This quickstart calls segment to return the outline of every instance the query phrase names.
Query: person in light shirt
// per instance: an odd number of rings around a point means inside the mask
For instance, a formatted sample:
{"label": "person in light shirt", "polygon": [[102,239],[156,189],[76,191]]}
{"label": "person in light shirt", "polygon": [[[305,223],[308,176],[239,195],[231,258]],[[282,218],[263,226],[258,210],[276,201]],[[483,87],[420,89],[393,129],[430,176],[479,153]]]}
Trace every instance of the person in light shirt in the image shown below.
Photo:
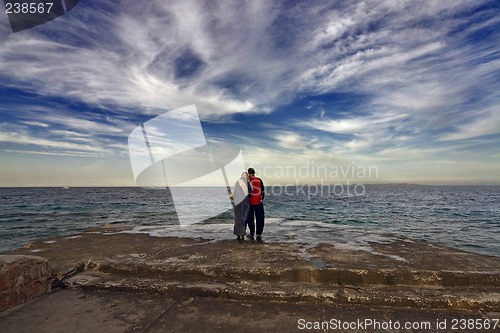
{"label": "person in light shirt", "polygon": [[240,179],[236,182],[234,186],[234,190],[232,194],[232,198],[234,201],[234,206],[235,220],[233,232],[237,237],[237,240],[243,240],[246,233],[246,221],[250,207],[250,197],[252,193],[252,189],[251,185],[249,181],[249,177],[247,172],[243,172]]}

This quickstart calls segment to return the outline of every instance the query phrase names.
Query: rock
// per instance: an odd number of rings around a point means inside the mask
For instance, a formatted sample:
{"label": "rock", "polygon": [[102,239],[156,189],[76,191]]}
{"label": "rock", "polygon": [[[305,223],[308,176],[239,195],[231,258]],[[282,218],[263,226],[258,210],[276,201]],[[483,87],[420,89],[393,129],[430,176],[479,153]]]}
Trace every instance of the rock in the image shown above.
{"label": "rock", "polygon": [[45,258],[27,255],[0,255],[0,311],[4,310],[32,299],[50,290],[51,280],[51,271],[48,262]]}

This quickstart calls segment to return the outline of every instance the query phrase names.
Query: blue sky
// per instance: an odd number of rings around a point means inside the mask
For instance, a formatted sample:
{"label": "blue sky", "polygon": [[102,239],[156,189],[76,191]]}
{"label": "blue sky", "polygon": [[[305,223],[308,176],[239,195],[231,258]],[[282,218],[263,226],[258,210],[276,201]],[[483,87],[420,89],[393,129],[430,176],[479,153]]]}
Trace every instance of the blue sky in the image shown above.
{"label": "blue sky", "polygon": [[[219,2],[187,1],[83,1],[63,17],[29,30],[12,34],[5,12],[0,12],[0,186],[134,186],[128,154],[127,137],[134,128],[157,115],[191,104],[196,104],[206,137],[234,142],[241,147],[247,166],[253,165],[270,184],[317,182],[333,183],[347,181],[372,183],[403,182],[430,184],[500,184],[500,6],[498,1],[233,1]],[[280,173],[283,168],[306,166],[337,168],[376,168],[378,172],[367,177],[336,177],[318,178],[310,172],[299,179]]]}

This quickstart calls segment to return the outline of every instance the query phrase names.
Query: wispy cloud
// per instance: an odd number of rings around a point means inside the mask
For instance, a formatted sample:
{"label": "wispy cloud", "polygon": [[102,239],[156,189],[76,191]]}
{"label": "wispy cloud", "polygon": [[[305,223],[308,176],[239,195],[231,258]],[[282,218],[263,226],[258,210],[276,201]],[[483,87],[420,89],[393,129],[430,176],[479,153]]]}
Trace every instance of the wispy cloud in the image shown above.
{"label": "wispy cloud", "polygon": [[26,125],[40,127],[47,128],[49,126],[48,124],[36,121],[23,121],[22,123]]}
{"label": "wispy cloud", "polygon": [[102,148],[97,147],[87,144],[82,145],[69,142],[44,139],[37,137],[33,137],[29,135],[25,135],[18,133],[14,133],[4,132],[0,134],[0,142],[6,142],[19,144],[24,145],[28,145],[59,149],[79,150],[95,152],[103,152]]}
{"label": "wispy cloud", "polygon": [[327,120],[323,119],[314,119],[305,125],[313,128],[332,133],[345,134],[361,134],[364,132],[371,132],[374,128],[377,130],[383,130],[389,126],[393,126],[395,122],[406,117],[406,115],[387,115],[368,116],[368,117],[363,116],[352,118],[335,120],[331,119]]}
{"label": "wispy cloud", "polygon": [[[33,101],[19,102],[12,100],[0,110],[8,110],[19,127],[2,128],[2,141],[72,151],[110,151],[116,154],[124,153],[124,138],[145,118],[187,105],[196,104],[203,120],[215,124],[230,121],[237,124],[238,116],[270,115],[255,124],[261,131],[257,138],[241,137],[241,142],[260,141],[265,147],[261,157],[277,158],[275,152],[327,159],[331,155],[361,158],[388,158],[420,154],[427,157],[469,149],[470,140],[479,138],[489,145],[498,142],[500,97],[500,60],[498,43],[500,18],[498,6],[487,0],[473,1],[327,1],[299,2],[258,0],[236,2],[164,1],[154,0],[143,2],[124,0],[112,5],[98,0],[81,2],[70,14],[35,29],[13,34],[3,24],[0,29],[0,79],[6,86],[49,98],[57,98],[97,108],[89,112],[38,106]],[[351,96],[349,103],[309,105],[301,112],[278,120],[272,117],[275,110],[308,96],[322,97],[330,94]]]}
{"label": "wispy cloud", "polygon": [[494,134],[499,135],[500,133],[500,113],[497,107],[481,111],[483,112],[472,112],[470,116],[472,117],[470,122],[461,124],[456,127],[453,132],[445,134],[439,140],[447,141],[449,140],[454,141],[481,137]]}
{"label": "wispy cloud", "polygon": [[[82,114],[77,117],[71,117],[71,111],[60,107],[56,109],[49,106],[40,105],[31,107],[21,106],[22,110],[18,110],[18,106],[7,106],[9,113],[4,114],[8,117],[0,125],[0,143],[18,144],[18,152],[22,146],[28,153],[32,154],[34,146],[38,147],[40,154],[67,156],[76,156],[74,151],[78,151],[82,154],[86,152],[92,152],[88,156],[100,155],[105,156],[121,155],[126,151],[126,147],[115,142],[128,134],[134,124],[126,123],[119,119],[108,119],[104,116]],[[1,149],[6,152],[16,150],[8,149]],[[83,117],[94,118],[94,120],[87,119]],[[1,109],[7,107],[2,105]]]}
{"label": "wispy cloud", "polygon": [[89,158],[87,157],[95,158],[102,157],[98,155],[91,153],[87,153],[79,151],[50,151],[28,150],[20,150],[4,149],[3,152],[9,153],[13,153],[33,155],[42,155],[53,156],[76,157],[82,157]]}
{"label": "wispy cloud", "polygon": [[[266,105],[278,105],[304,90],[323,93],[339,90],[364,90],[380,98],[388,97],[384,87],[398,85],[390,100],[398,106],[423,107],[433,105],[432,98],[426,105],[419,97],[429,88],[440,89],[438,79],[442,72],[426,73],[429,63],[423,57],[450,56],[448,34],[464,22],[455,15],[480,4],[463,1],[442,4],[435,2],[417,3],[410,1],[375,1],[344,3],[319,2],[293,5],[265,1],[225,4],[212,4],[189,1],[160,2],[150,0],[147,5],[124,0],[119,12],[103,14],[94,9],[100,2],[82,3],[71,17],[63,18],[64,22],[46,29],[52,34],[62,29],[75,40],[57,41],[45,34],[32,32],[11,35],[1,44],[0,67],[3,77],[15,78],[14,84],[47,94],[75,98],[91,104],[107,104],[152,109],[166,110],[194,103],[208,116],[247,112],[262,112]],[[83,24],[86,16],[92,16],[96,26],[106,29],[106,36],[88,40],[97,33]],[[460,51],[447,61],[459,59],[467,55]],[[449,98],[440,101],[439,106],[457,95],[444,92]],[[178,75],[181,66],[184,74]]]}

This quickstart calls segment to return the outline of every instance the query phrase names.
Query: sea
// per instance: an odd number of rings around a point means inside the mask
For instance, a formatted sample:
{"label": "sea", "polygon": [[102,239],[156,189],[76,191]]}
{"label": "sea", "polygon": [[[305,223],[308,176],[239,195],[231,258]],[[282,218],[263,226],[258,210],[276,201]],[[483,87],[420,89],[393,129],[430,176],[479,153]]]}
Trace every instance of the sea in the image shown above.
{"label": "sea", "polygon": [[[411,241],[422,241],[476,253],[500,257],[500,186],[441,186],[398,184],[382,185],[365,185],[349,191],[326,187],[297,186],[285,187],[273,186],[266,189],[265,205],[266,225],[263,236],[264,241],[275,242],[330,243],[340,247],[356,249],[369,247],[370,242],[387,242],[401,237]],[[135,187],[52,188],[0,188],[0,252],[22,247],[25,243],[56,236],[68,236],[80,233],[89,228],[111,224],[127,224],[132,228],[124,232],[145,233],[159,237],[167,236],[198,237],[216,240],[235,239],[232,233],[233,213],[230,209],[218,215],[189,226],[180,225],[169,189],[160,190]],[[194,216],[202,203],[197,202],[193,209]],[[204,189],[192,188],[193,193],[199,193]]]}

